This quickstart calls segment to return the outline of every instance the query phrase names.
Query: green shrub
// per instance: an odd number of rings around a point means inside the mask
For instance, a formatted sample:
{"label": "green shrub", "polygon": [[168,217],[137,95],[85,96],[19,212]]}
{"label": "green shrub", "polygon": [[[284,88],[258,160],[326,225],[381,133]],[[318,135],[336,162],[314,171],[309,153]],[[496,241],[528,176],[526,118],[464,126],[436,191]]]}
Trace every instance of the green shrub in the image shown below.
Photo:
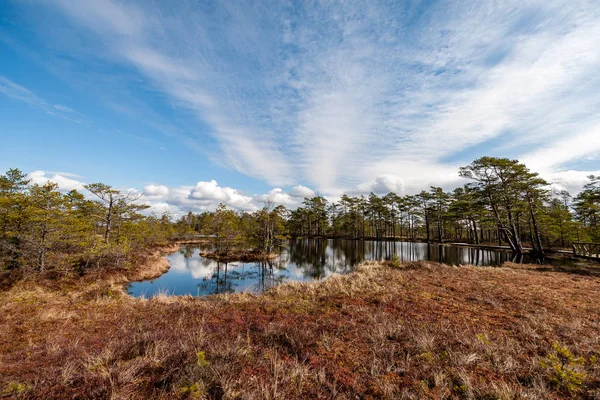
{"label": "green shrub", "polygon": [[206,360],[206,356],[204,351],[198,351],[196,355],[197,357],[197,365],[201,367],[206,367],[211,364]]}
{"label": "green shrub", "polygon": [[0,397],[9,396],[21,393],[27,390],[28,389],[27,385],[16,382],[10,382],[4,390],[0,392]]}
{"label": "green shrub", "polygon": [[391,262],[390,260],[390,265],[395,268],[399,268],[401,267],[401,263],[400,259],[397,254],[394,254],[392,257]]}
{"label": "green shrub", "polygon": [[559,343],[553,342],[552,345],[554,351],[544,359],[540,361],[540,365],[545,368],[549,369],[550,377],[550,381],[556,386],[569,391],[576,391],[582,386],[585,378],[585,373],[583,370],[586,360],[582,357],[575,357],[567,348],[560,345]]}
{"label": "green shrub", "polygon": [[198,398],[202,398],[204,394],[204,391],[202,387],[199,383],[195,383],[189,386],[184,386],[180,388],[180,393],[194,399]]}

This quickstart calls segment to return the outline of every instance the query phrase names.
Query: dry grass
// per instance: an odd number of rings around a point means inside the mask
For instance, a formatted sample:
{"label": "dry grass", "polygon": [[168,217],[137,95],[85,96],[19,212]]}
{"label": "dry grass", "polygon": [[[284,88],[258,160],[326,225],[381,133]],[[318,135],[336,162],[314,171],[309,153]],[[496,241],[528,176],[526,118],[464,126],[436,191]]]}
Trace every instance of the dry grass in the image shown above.
{"label": "dry grass", "polygon": [[[225,295],[202,298],[158,296],[149,300],[132,299],[116,289],[121,279],[89,280],[42,285],[24,281],[0,294],[0,392],[9,397],[53,399],[82,398],[145,399],[149,398],[340,399],[419,399],[428,398],[517,399],[600,398],[600,302],[600,278],[528,268],[493,268],[453,267],[423,262],[394,267],[378,263],[365,264],[351,275],[337,276],[320,283],[294,283],[280,286],[261,296],[247,294]],[[564,356],[561,349],[569,349],[571,358]],[[552,364],[553,354],[561,365]]]}

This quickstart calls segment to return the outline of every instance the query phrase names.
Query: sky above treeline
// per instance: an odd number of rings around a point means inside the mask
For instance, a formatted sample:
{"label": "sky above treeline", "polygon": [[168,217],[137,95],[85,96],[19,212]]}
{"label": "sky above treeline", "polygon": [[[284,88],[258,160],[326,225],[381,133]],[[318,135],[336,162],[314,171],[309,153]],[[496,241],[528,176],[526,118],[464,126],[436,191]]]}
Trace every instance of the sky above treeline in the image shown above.
{"label": "sky above treeline", "polygon": [[414,193],[433,185],[451,189],[464,183],[458,176],[458,168],[483,155],[517,158],[555,185],[577,193],[589,174],[600,174],[600,2],[596,0],[484,1],[278,1],[6,0],[0,2],[0,174],[13,166],[29,173],[33,182],[56,181],[64,191],[99,181],[121,188],[142,191],[155,212],[180,213],[214,208],[219,202],[244,210],[257,209],[267,198],[292,208],[315,192],[334,200],[339,194]]}

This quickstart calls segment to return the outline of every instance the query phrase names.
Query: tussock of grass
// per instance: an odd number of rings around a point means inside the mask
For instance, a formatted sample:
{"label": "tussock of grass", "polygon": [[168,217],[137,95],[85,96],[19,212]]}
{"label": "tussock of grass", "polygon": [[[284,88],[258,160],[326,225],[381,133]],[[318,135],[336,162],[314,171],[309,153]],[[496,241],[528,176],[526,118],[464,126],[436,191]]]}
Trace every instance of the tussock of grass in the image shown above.
{"label": "tussock of grass", "polygon": [[205,298],[158,296],[144,300],[130,298],[117,289],[124,278],[114,275],[101,280],[62,281],[44,285],[23,281],[0,294],[0,392],[14,398],[245,398],[249,399],[338,398],[443,398],[514,399],[597,398],[600,394],[600,303],[600,278],[528,268],[451,267],[433,263],[420,262],[397,265],[386,263],[365,263],[353,274],[336,276],[319,283],[291,283],[274,288],[261,296],[246,294],[222,295]]}

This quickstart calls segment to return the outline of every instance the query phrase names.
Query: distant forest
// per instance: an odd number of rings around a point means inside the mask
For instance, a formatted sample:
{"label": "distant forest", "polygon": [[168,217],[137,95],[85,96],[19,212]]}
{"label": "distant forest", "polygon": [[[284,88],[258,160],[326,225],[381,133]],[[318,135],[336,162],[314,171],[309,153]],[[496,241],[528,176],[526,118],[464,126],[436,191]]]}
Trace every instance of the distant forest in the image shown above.
{"label": "distant forest", "polygon": [[173,239],[213,237],[221,250],[244,246],[270,252],[283,240],[292,237],[321,237],[386,240],[400,240],[508,245],[515,253],[522,253],[529,247],[539,254],[549,247],[569,247],[573,241],[600,241],[598,218],[600,214],[600,177],[591,175],[582,192],[574,197],[566,191],[553,191],[549,184],[519,161],[502,158],[483,157],[460,169],[459,174],[470,182],[448,193],[436,186],[415,195],[400,196],[392,192],[380,197],[372,192],[368,197],[343,195],[339,202],[329,202],[320,195],[305,199],[302,206],[293,210],[267,203],[262,209],[252,213],[231,210],[221,203],[214,212],[189,213],[174,221],[168,214],[160,216],[145,213],[146,206],[140,203],[139,195],[120,191],[101,183],[86,185],[89,196],[74,190],[62,194],[55,183],[31,184],[20,170],[12,169],[0,177],[0,270],[44,271],[48,269],[83,272],[91,268],[125,268],[138,261],[146,250]]}
{"label": "distant forest", "polygon": [[[526,246],[530,246],[535,252],[541,253],[548,247],[569,247],[573,241],[600,241],[598,218],[600,214],[600,177],[590,176],[582,192],[574,197],[566,191],[551,190],[549,183],[518,161],[504,158],[483,157],[460,169],[459,175],[469,180],[467,184],[448,193],[438,186],[414,195],[401,196],[391,192],[381,197],[373,193],[367,197],[342,195],[339,202],[329,202],[322,196],[305,198],[302,206],[292,211],[280,206],[274,208],[267,204],[264,209],[252,214],[232,212],[222,205],[214,212],[190,213],[179,220],[197,232],[214,235],[234,242],[251,238],[260,238],[260,243],[269,247],[269,241],[289,237],[322,237],[383,240],[392,239],[433,242],[459,241],[474,244],[508,245],[514,252],[523,253]],[[215,221],[229,221],[224,225]]]}

